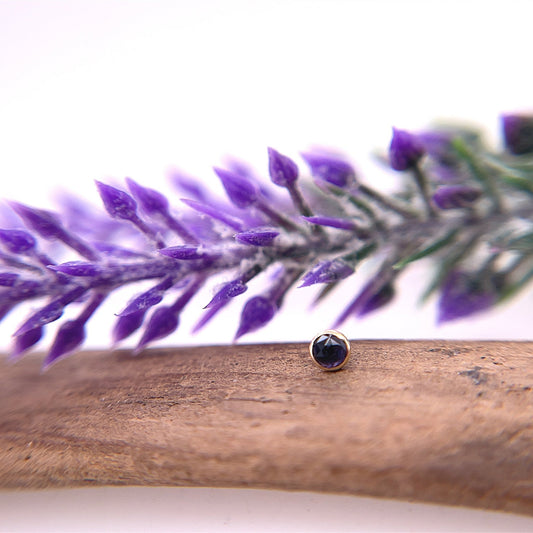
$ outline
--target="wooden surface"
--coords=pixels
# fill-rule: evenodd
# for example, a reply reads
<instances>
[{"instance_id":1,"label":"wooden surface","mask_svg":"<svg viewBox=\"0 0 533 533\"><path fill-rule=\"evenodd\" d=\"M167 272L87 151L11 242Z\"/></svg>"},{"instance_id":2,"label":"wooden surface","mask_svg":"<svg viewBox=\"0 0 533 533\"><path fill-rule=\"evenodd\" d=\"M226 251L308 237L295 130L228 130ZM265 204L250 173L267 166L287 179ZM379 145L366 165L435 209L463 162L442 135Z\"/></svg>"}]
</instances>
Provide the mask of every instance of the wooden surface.
<instances>
[{"instance_id":1,"label":"wooden surface","mask_svg":"<svg viewBox=\"0 0 533 533\"><path fill-rule=\"evenodd\" d=\"M322 372L309 361L306 344L234 346L152 350L133 358L127 352L109 353L88 352L75 355L40 375L41 357L29 357L14 365L0 362L0 486L11 489L108 485L154 485L255 487L348 493L486 508L533 514L533 343L355 341L348 367L337 373Z\"/></svg>"}]
</instances>

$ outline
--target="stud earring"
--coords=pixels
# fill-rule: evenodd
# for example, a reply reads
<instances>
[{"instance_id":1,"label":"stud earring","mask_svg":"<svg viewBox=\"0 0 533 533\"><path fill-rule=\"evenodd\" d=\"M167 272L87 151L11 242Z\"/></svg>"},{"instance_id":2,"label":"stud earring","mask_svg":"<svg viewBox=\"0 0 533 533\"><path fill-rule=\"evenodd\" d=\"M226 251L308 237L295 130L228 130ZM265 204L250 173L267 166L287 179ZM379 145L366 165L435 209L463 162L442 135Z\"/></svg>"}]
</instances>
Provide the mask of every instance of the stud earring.
<instances>
[{"instance_id":1,"label":"stud earring","mask_svg":"<svg viewBox=\"0 0 533 533\"><path fill-rule=\"evenodd\" d=\"M344 367L348 360L350 355L350 344L347 338L341 332L334 330L327 330L314 337L309 346L309 351L314 363L322 369L328 371L337 371Z\"/></svg>"}]
</instances>

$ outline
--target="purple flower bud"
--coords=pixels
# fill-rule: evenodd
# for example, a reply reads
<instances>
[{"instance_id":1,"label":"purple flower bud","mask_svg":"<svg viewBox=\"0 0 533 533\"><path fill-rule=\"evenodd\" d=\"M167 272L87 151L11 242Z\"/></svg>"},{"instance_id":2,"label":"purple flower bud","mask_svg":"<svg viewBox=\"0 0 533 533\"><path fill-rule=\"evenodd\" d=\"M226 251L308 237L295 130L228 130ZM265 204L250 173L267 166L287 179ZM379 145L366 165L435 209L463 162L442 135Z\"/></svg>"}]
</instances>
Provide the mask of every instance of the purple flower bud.
<instances>
[{"instance_id":1,"label":"purple flower bud","mask_svg":"<svg viewBox=\"0 0 533 533\"><path fill-rule=\"evenodd\" d=\"M133 298L122 312L120 312L118 316L126 316L141 310L145 310L161 302L165 294L165 291L169 289L173 284L173 278L169 276L153 287L139 295Z\"/></svg>"},{"instance_id":2,"label":"purple flower bud","mask_svg":"<svg viewBox=\"0 0 533 533\"><path fill-rule=\"evenodd\" d=\"M211 254L204 250L200 246L188 245L179 245L160 249L159 253L165 256L180 260L194 260L203 259L216 256L221 254Z\"/></svg>"},{"instance_id":3,"label":"purple flower bud","mask_svg":"<svg viewBox=\"0 0 533 533\"><path fill-rule=\"evenodd\" d=\"M424 145L417 136L404 130L393 128L393 135L389 150L389 157L391 166L394 170L403 171L413 168L419 161L425 153Z\"/></svg>"},{"instance_id":4,"label":"purple flower bud","mask_svg":"<svg viewBox=\"0 0 533 533\"><path fill-rule=\"evenodd\" d=\"M105 254L119 258L129 259L130 258L149 258L151 257L147 254L136 251L131 250L113 244L101 242L97 242L92 244L95 249Z\"/></svg>"},{"instance_id":5,"label":"purple flower bud","mask_svg":"<svg viewBox=\"0 0 533 533\"><path fill-rule=\"evenodd\" d=\"M481 190L468 186L456 185L458 186L445 186L441 187L434 193L433 198L434 203L441 209L450 209L470 207L482 194Z\"/></svg>"},{"instance_id":6,"label":"purple flower bud","mask_svg":"<svg viewBox=\"0 0 533 533\"><path fill-rule=\"evenodd\" d=\"M385 285L375 293L369 295L360 305L356 311L355 316L362 317L380 308L385 306L392 301L395 295L395 289L391 282Z\"/></svg>"},{"instance_id":7,"label":"purple flower bud","mask_svg":"<svg viewBox=\"0 0 533 533\"><path fill-rule=\"evenodd\" d=\"M224 303L230 299L235 297L243 293L247 290L247 286L239 279L237 279L224 284L216 293L208 304L205 308L211 308L217 306L222 303Z\"/></svg>"},{"instance_id":8,"label":"purple flower bud","mask_svg":"<svg viewBox=\"0 0 533 533\"><path fill-rule=\"evenodd\" d=\"M57 215L49 211L33 208L20 203L10 201L9 204L18 215L23 219L27 226L36 231L41 236L48 239L56 238L60 240L64 238L65 230L60 221Z\"/></svg>"},{"instance_id":9,"label":"purple flower bud","mask_svg":"<svg viewBox=\"0 0 533 533\"><path fill-rule=\"evenodd\" d=\"M103 273L103 267L98 264L90 263L79 261L73 261L57 265L50 265L47 267L51 270L71 276L82 277L95 277Z\"/></svg>"},{"instance_id":10,"label":"purple flower bud","mask_svg":"<svg viewBox=\"0 0 533 533\"><path fill-rule=\"evenodd\" d=\"M2 229L0 232L0 240L6 249L10 252L16 254L23 254L34 250L36 246L36 241L33 236L24 230L10 229Z\"/></svg>"},{"instance_id":11,"label":"purple flower bud","mask_svg":"<svg viewBox=\"0 0 533 533\"><path fill-rule=\"evenodd\" d=\"M179 319L177 313L170 307L158 307L152 315L148 323L136 349L136 353L143 349L146 345L156 340L164 338L176 330L179 323Z\"/></svg>"},{"instance_id":12,"label":"purple flower bud","mask_svg":"<svg viewBox=\"0 0 533 533\"><path fill-rule=\"evenodd\" d=\"M37 344L42 337L43 333L43 327L38 327L27 331L27 332L15 337L13 346L10 357L12 359L17 359L20 357L36 344Z\"/></svg>"},{"instance_id":13,"label":"purple flower bud","mask_svg":"<svg viewBox=\"0 0 533 533\"><path fill-rule=\"evenodd\" d=\"M123 316L119 316L118 320L115 323L112 335L113 343L115 344L129 336L137 330L142 324L146 313L146 309L142 309Z\"/></svg>"},{"instance_id":14,"label":"purple flower bud","mask_svg":"<svg viewBox=\"0 0 533 533\"><path fill-rule=\"evenodd\" d=\"M344 279L354 273L354 268L352 267L342 259L336 258L338 259L323 261L314 266L310 271L306 273L299 287L304 287L319 283L330 283Z\"/></svg>"},{"instance_id":15,"label":"purple flower bud","mask_svg":"<svg viewBox=\"0 0 533 533\"><path fill-rule=\"evenodd\" d=\"M269 322L273 317L277 310L276 305L266 298L262 296L257 296L247 301L242 312L239 327L235 336L235 340L247 333L255 331L259 329Z\"/></svg>"},{"instance_id":16,"label":"purple flower bud","mask_svg":"<svg viewBox=\"0 0 533 533\"><path fill-rule=\"evenodd\" d=\"M260 246L272 246L274 240L279 234L279 232L271 229L254 228L254 229L236 234L235 239L239 242L247 245Z\"/></svg>"},{"instance_id":17,"label":"purple flower bud","mask_svg":"<svg viewBox=\"0 0 533 533\"><path fill-rule=\"evenodd\" d=\"M248 180L248 179L233 172L215 167L214 170L217 175L220 179L231 202L236 206L242 209L249 207L257 202L259 193L255 184Z\"/></svg>"},{"instance_id":18,"label":"purple flower bud","mask_svg":"<svg viewBox=\"0 0 533 533\"><path fill-rule=\"evenodd\" d=\"M354 168L347 162L339 158L326 155L309 153L300 154L310 168L313 177L321 179L338 187L345 188L353 185L356 180L356 174Z\"/></svg>"},{"instance_id":19,"label":"purple flower bud","mask_svg":"<svg viewBox=\"0 0 533 533\"><path fill-rule=\"evenodd\" d=\"M105 208L111 217L126 220L137 220L137 205L134 199L126 192L109 185L96 181L97 187Z\"/></svg>"},{"instance_id":20,"label":"purple flower bud","mask_svg":"<svg viewBox=\"0 0 533 533\"><path fill-rule=\"evenodd\" d=\"M350 230L348 231L354 230L356 226L354 222L350 220L339 218L320 216L312 216L308 217L301 217L311 223L323 226L337 228L335 229Z\"/></svg>"},{"instance_id":21,"label":"purple flower bud","mask_svg":"<svg viewBox=\"0 0 533 533\"><path fill-rule=\"evenodd\" d=\"M243 223L236 218L229 215L210 205L195 200L185 199L181 199L182 202L193 209L223 223L229 227L237 231L241 231L243 228Z\"/></svg>"},{"instance_id":22,"label":"purple flower bud","mask_svg":"<svg viewBox=\"0 0 533 533\"><path fill-rule=\"evenodd\" d=\"M283 187L290 187L298 178L299 172L296 163L286 156L281 154L272 148L268 148L269 166L269 172L272 182L277 185Z\"/></svg>"},{"instance_id":23,"label":"purple flower bud","mask_svg":"<svg viewBox=\"0 0 533 533\"><path fill-rule=\"evenodd\" d=\"M70 320L63 323L58 330L52 345L43 364L43 369L47 368L59 359L71 353L82 344L85 338L85 333L84 322L79 320Z\"/></svg>"},{"instance_id":24,"label":"purple flower bud","mask_svg":"<svg viewBox=\"0 0 533 533\"><path fill-rule=\"evenodd\" d=\"M494 289L483 284L478 275L460 271L453 271L448 276L443 286L438 304L438 324L466 317L488 309L496 303L497 299L497 295Z\"/></svg>"},{"instance_id":25,"label":"purple flower bud","mask_svg":"<svg viewBox=\"0 0 533 533\"><path fill-rule=\"evenodd\" d=\"M13 287L17 281L19 277L19 274L14 273L10 272L0 272L0 286L7 287Z\"/></svg>"},{"instance_id":26,"label":"purple flower bud","mask_svg":"<svg viewBox=\"0 0 533 533\"><path fill-rule=\"evenodd\" d=\"M520 155L533 152L533 116L527 115L513 114L515 115L505 115L501 116L504 141L506 147L509 152L516 155Z\"/></svg>"},{"instance_id":27,"label":"purple flower bud","mask_svg":"<svg viewBox=\"0 0 533 533\"><path fill-rule=\"evenodd\" d=\"M143 187L130 178L125 179L129 189L144 211L149 214L162 213L167 213L169 205L167 198L162 194L154 189Z\"/></svg>"}]
</instances>

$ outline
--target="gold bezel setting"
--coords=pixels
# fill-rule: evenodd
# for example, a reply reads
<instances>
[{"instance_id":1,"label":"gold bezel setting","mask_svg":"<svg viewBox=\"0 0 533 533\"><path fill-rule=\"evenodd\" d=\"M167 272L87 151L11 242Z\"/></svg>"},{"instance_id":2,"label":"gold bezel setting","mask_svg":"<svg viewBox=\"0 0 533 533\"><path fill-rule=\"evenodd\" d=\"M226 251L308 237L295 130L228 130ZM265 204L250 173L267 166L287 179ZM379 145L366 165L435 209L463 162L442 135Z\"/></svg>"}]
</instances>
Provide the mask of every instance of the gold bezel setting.
<instances>
[{"instance_id":1,"label":"gold bezel setting","mask_svg":"<svg viewBox=\"0 0 533 533\"><path fill-rule=\"evenodd\" d=\"M309 351L311 358L315 364L315 365L325 371L337 371L343 368L349 360L351 348L349 341L344 334L336 330L326 330L316 335L311 341L309 345ZM341 344L344 344L345 350L346 352L338 364L332 366L328 366L321 363L314 352L314 349L318 340L323 336L328 336L328 335Z\"/></svg>"}]
</instances>

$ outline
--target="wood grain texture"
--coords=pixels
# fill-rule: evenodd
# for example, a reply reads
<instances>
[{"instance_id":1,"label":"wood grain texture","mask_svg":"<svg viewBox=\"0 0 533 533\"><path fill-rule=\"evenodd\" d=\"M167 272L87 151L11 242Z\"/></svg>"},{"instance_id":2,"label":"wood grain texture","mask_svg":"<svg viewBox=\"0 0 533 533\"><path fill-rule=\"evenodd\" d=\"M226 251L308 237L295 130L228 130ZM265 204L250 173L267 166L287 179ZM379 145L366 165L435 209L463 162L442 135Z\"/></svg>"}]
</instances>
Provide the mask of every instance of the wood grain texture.
<instances>
[{"instance_id":1,"label":"wood grain texture","mask_svg":"<svg viewBox=\"0 0 533 533\"><path fill-rule=\"evenodd\" d=\"M347 493L470 506L533 514L533 343L410 341L355 341L348 367L337 373L322 372L309 361L306 344L289 344L157 349L135 358L126 353L84 352L62 361L42 375L40 371L41 358L29 357L14 365L0 363L0 486L8 489L112 485L153 485L254 487Z\"/></svg>"}]
</instances>

